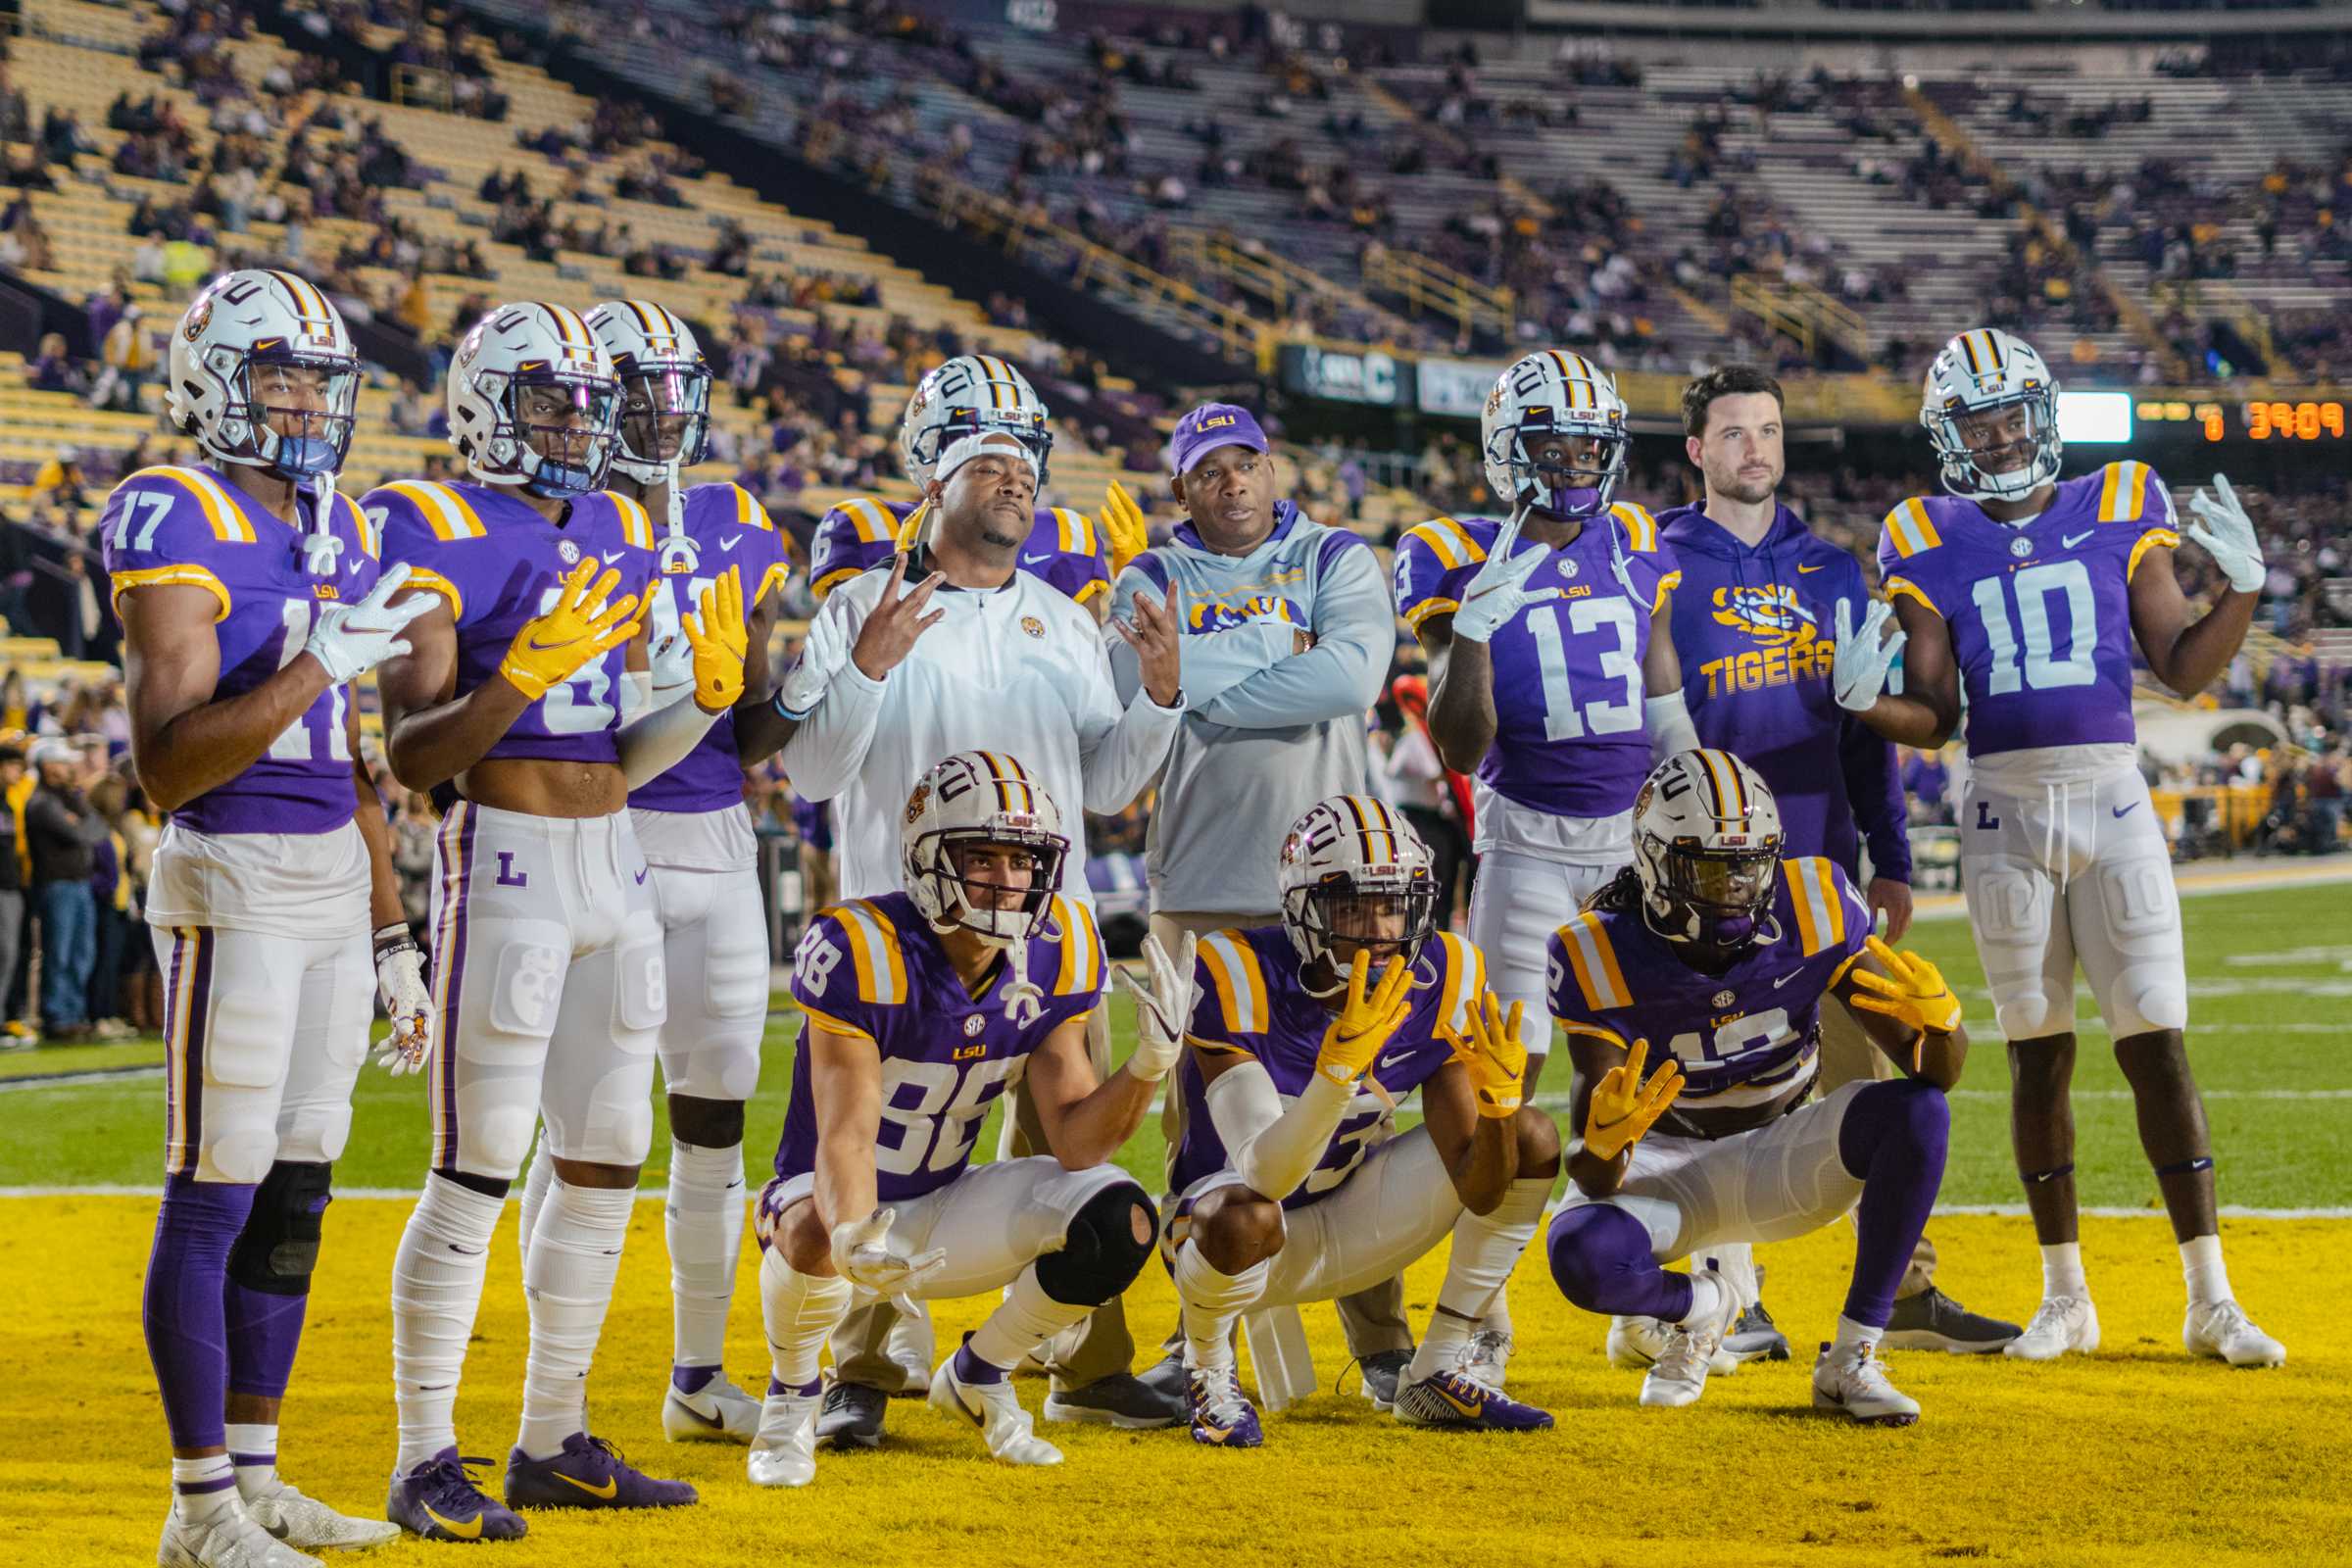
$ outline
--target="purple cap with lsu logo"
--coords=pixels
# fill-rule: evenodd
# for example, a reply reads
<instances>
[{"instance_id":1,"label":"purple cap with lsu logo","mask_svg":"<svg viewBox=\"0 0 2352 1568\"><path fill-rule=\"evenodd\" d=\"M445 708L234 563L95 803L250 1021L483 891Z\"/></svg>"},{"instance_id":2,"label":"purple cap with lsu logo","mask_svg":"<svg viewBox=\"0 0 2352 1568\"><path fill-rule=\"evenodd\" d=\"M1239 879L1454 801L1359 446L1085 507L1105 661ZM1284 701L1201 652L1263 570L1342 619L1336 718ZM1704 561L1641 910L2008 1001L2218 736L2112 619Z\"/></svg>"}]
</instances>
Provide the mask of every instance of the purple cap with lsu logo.
<instances>
[{"instance_id":1,"label":"purple cap with lsu logo","mask_svg":"<svg viewBox=\"0 0 2352 1568\"><path fill-rule=\"evenodd\" d=\"M1203 454L1220 446L1238 444L1262 453L1270 450L1268 441L1254 416L1247 410L1232 404L1208 403L1189 411L1176 421L1167 451L1172 475L1183 476Z\"/></svg>"}]
</instances>

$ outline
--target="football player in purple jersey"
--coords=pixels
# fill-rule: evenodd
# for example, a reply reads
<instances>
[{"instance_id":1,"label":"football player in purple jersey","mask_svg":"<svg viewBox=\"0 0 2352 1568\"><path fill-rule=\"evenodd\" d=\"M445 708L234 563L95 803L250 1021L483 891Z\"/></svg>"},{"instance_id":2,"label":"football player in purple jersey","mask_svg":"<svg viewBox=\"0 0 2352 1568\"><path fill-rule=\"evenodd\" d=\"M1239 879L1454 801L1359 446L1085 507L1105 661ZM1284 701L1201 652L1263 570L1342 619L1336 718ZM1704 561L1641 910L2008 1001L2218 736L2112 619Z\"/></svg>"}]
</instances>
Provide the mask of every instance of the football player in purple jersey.
<instances>
[{"instance_id":1,"label":"football player in purple jersey","mask_svg":"<svg viewBox=\"0 0 2352 1568\"><path fill-rule=\"evenodd\" d=\"M1393 1412L1407 1425L1516 1432L1549 1429L1549 1414L1506 1396L1479 1375L1493 1360L1475 1346L1494 1298L1535 1233L1559 1169L1559 1139L1551 1118L1522 1102L1523 1053L1514 1019L1486 985L1483 959L1464 938L1436 930L1437 890L1428 850L1405 821L1378 799L1344 795L1318 802L1291 827L1279 855L1280 923L1188 937L1174 965L1152 939L1155 1002L1139 1014L1146 1037L1183 1038L1192 1048L1178 1078L1187 1112L1171 1166L1170 1266L1182 1304L1191 1427L1196 1442L1238 1448L1260 1446L1263 1428L1239 1384L1231 1336L1244 1313L1338 1298L1390 1278L1450 1237L1447 1268L1425 1336L1399 1380ZM1399 1135L1396 1109L1418 1089L1425 1120Z\"/></svg>"},{"instance_id":2,"label":"football player in purple jersey","mask_svg":"<svg viewBox=\"0 0 2352 1568\"><path fill-rule=\"evenodd\" d=\"M667 772L744 694L747 641L740 571L722 570L680 627L692 646L693 698L623 719L648 669L646 601L660 574L654 521L635 500L599 490L613 453L622 393L610 357L576 312L527 301L490 311L460 343L447 381L450 425L469 481L388 483L367 498L393 556L433 603L412 630L415 651L379 671L390 761L401 782L444 800L432 915L439 1020L428 1082L433 1133L430 1169L393 1264L394 1372L401 1432L388 1510L394 1521L428 1541L484 1541L524 1534L517 1507L651 1507L694 1502L692 1487L646 1477L585 1429L584 1385L611 1296L651 1126L652 1066L667 1002L662 938L645 860L626 810L628 791ZM454 1403L495 1223L542 1116L555 1170L522 1263L532 1326L519 1431L506 1469L503 1506L476 1488L455 1443Z\"/></svg>"},{"instance_id":3,"label":"football player in purple jersey","mask_svg":"<svg viewBox=\"0 0 2352 1568\"><path fill-rule=\"evenodd\" d=\"M1038 1436L1009 1377L1053 1337L1122 1294L1152 1256L1157 1214L1146 1191L1111 1160L1151 1107L1181 1044L1149 1035L1121 1068L1102 1079L1091 1063L1087 1037L1105 975L1102 943L1088 906L1058 893L1071 843L1054 800L1020 760L1002 752L961 752L939 761L917 780L901 816L903 890L836 905L813 919L795 956L793 991L806 1018L774 1175L760 1200L760 1289L773 1376L746 1471L756 1486L803 1487L814 1479L821 1350L858 1295L893 1298L909 1317L920 1299L1004 1291L1001 1303L929 1377L928 1399L1008 1465L1056 1465L1062 1453ZM972 1166L969 1155L990 1108L1016 1077L1031 1100L1048 1152Z\"/></svg>"},{"instance_id":4,"label":"football player in purple jersey","mask_svg":"<svg viewBox=\"0 0 2352 1568\"><path fill-rule=\"evenodd\" d=\"M946 449L963 436L990 430L1008 430L1036 455L1041 492L1049 478L1053 439L1046 406L1026 376L1007 360L975 353L949 360L924 374L911 394L898 435L904 475L919 490L928 485ZM1068 509L1039 506L1018 567L1045 580L1102 618L1107 615L1112 584L1129 560L1145 546L1145 525L1140 512L1121 486L1111 484L1101 520ZM921 544L927 512L922 506L862 496L844 501L820 518L812 543L811 590L819 600L860 573Z\"/></svg>"},{"instance_id":5,"label":"football player in purple jersey","mask_svg":"<svg viewBox=\"0 0 2352 1568\"><path fill-rule=\"evenodd\" d=\"M689 325L656 302L624 300L598 304L584 318L612 361L621 389L620 423L609 489L643 506L656 524L658 572L647 608L650 672L641 678L644 708L662 709L693 692L695 649L681 626L721 572L732 568L747 587L742 694L673 768L632 789L628 806L663 936L669 1005L658 1041L672 1139L665 1216L673 1304L673 1368L663 1396L662 1427L671 1441L752 1441L760 1404L724 1376L724 1337L747 1211L742 1151L744 1102L757 1085L768 999L769 957L751 820L742 800L742 770L769 731L790 732L790 723L772 710L767 648L787 571L782 537L757 499L731 482L683 487L680 475L708 456L710 370ZM553 1176L553 1154L543 1137L526 1175L520 1232L525 1249Z\"/></svg>"},{"instance_id":6,"label":"football player in purple jersey","mask_svg":"<svg viewBox=\"0 0 2352 1568\"><path fill-rule=\"evenodd\" d=\"M2188 1352L2255 1368L2281 1364L2285 1351L2234 1302L2222 1254L2210 1134L2184 1043L2188 1002L2179 905L2166 839L2135 759L2133 643L2156 680L2184 698L2199 694L2229 665L2249 627L2267 571L2253 525L2225 477L2190 501L2191 523L2180 524L2169 491L2145 464L2124 460L2061 481L2056 381L2031 345L1995 328L1956 336L1933 361L1921 407L1947 495L1909 499L1886 515L1878 561L1901 624L1903 694L1877 693L1877 680L1839 698L1894 742L1935 749L1964 724L1970 771L1960 804L1961 869L1970 921L2012 1064L2012 1141L2043 1257L2043 1303L2005 1353L2035 1361L2098 1348L2099 1330L2080 1253L2070 1090L2076 1054L2075 976L2079 965L2104 1019L2137 1108L2137 1128L2172 1220L2187 1288L2182 1339ZM2201 615L2180 589L2171 556L2185 534L2211 553L2229 586Z\"/></svg>"},{"instance_id":7,"label":"football player in purple jersey","mask_svg":"<svg viewBox=\"0 0 2352 1568\"><path fill-rule=\"evenodd\" d=\"M1630 859L1632 800L1655 759L1694 744L1671 631L1668 598L1680 576L1673 555L1643 508L1613 499L1631 452L1625 406L1608 374L1575 354L1545 349L1521 358L1497 379L1481 417L1486 475L1506 518L1438 518L1409 529L1396 553L1396 601L1430 660L1429 728L1446 766L1472 775L1478 867L1468 930L1504 1004L1519 1003L1531 1092L1549 1050L1551 1032L1543 1009L1545 942L1552 931ZM1508 1346L1507 1301L1498 1292L1490 1328ZM1499 1365L1481 1374L1499 1388Z\"/></svg>"},{"instance_id":8,"label":"football player in purple jersey","mask_svg":"<svg viewBox=\"0 0 2352 1568\"><path fill-rule=\"evenodd\" d=\"M1886 606L1874 602L1859 564L1848 551L1814 533L1776 494L1785 472L1783 397L1778 380L1751 366L1730 365L1690 381L1682 398L1687 454L1704 479L1701 502L1660 513L1657 520L1684 575L1672 602L1674 636L1684 669L1686 702L1702 744L1737 755L1769 783L1781 814L1787 858L1827 857L1861 888L1888 942L1901 943L1911 921L1910 858L1904 802L1892 746L1838 702L1842 674L1863 663L1875 697ZM2018 1326L1966 1311L1934 1285L1936 1250L1924 1235L1887 1327L1885 1346L1971 1352L1996 1351L2020 1333ZM1855 1078L1892 1076L1893 1065L1842 1008L1822 1013L1822 1088L1827 1093ZM1726 1357L1787 1359L1788 1346L1760 1301L1750 1304L1723 1344ZM1627 1321L1611 1325L1610 1351L1622 1364L1646 1365L1663 1344L1663 1326ZM1872 875L1862 881L1860 853L1866 839Z\"/></svg>"},{"instance_id":9,"label":"football player in purple jersey","mask_svg":"<svg viewBox=\"0 0 2352 1568\"><path fill-rule=\"evenodd\" d=\"M187 309L170 342L169 417L203 453L195 465L141 468L110 495L98 532L123 638L132 760L142 789L170 816L155 853L146 911L167 988L166 1183L145 1288L144 1329L172 1446L173 1497L157 1557L169 1568L317 1568L311 1548L368 1546L396 1538L396 1526L342 1516L279 1479L275 1467L278 1416L300 1341L333 1166L350 1133L352 1087L368 1049L370 958L394 1025L384 1058L397 1072L413 1058L431 1017L417 947L407 932L381 807L361 756L349 682L409 647L402 634L423 606L388 603L408 580L405 567L379 572L377 532L334 484L352 437L361 366L338 311L317 288L291 272L242 270L215 278Z\"/></svg>"},{"instance_id":10,"label":"football player in purple jersey","mask_svg":"<svg viewBox=\"0 0 2352 1568\"><path fill-rule=\"evenodd\" d=\"M1854 1211L1857 1256L1842 1310L1813 1372L1814 1406L1871 1424L1911 1424L1920 1406L1891 1386L1875 1353L1943 1173L1950 1118L1945 1093L1959 1078L1967 1048L1959 1004L1933 964L1879 943L1861 895L1832 859L1783 857L1783 828L1771 790L1754 770L1726 752L1698 748L1668 759L1643 782L1635 812L1635 861L1550 941L1548 996L1572 1058L1570 1191L1546 1243L1553 1276L1568 1299L1587 1310L1657 1319L1674 1326L1640 1394L1643 1405L1686 1406L1699 1399L1722 1337L1749 1298L1746 1264L1671 1275L1660 1266L1681 1256L1809 1234ZM1822 1001L1835 995L1903 1072L1893 1081L1855 1081L1814 1099ZM1663 1064L1643 1078L1652 1051Z\"/></svg>"}]
</instances>

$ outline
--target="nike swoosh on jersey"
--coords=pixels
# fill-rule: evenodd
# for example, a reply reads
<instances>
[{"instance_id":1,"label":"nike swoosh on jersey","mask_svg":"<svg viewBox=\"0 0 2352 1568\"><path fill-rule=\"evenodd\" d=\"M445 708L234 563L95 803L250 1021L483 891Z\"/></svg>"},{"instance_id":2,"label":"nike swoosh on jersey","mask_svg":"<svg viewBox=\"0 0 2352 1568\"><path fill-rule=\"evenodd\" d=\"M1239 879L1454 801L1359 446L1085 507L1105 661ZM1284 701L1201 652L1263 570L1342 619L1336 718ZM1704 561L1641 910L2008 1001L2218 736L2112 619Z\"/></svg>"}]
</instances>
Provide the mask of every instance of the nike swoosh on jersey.
<instances>
[{"instance_id":1,"label":"nike swoosh on jersey","mask_svg":"<svg viewBox=\"0 0 2352 1568\"><path fill-rule=\"evenodd\" d=\"M743 536L741 532L720 541L719 548L721 552L731 552Z\"/></svg>"},{"instance_id":2,"label":"nike swoosh on jersey","mask_svg":"<svg viewBox=\"0 0 2352 1568\"><path fill-rule=\"evenodd\" d=\"M1774 989L1778 989L1799 976L1803 972L1799 970L1776 979L1772 982Z\"/></svg>"},{"instance_id":3,"label":"nike swoosh on jersey","mask_svg":"<svg viewBox=\"0 0 2352 1568\"><path fill-rule=\"evenodd\" d=\"M1800 564L1797 567L1797 571L1801 574L1814 572L1826 568L1826 564L1809 565Z\"/></svg>"},{"instance_id":4,"label":"nike swoosh on jersey","mask_svg":"<svg viewBox=\"0 0 2352 1568\"><path fill-rule=\"evenodd\" d=\"M592 1485L558 1471L549 1471L556 1478L601 1499L609 1499L614 1496L617 1491L617 1479L609 1479L600 1486Z\"/></svg>"},{"instance_id":5,"label":"nike swoosh on jersey","mask_svg":"<svg viewBox=\"0 0 2352 1568\"><path fill-rule=\"evenodd\" d=\"M2087 530L2082 533L2063 536L2062 542L2063 548L2072 549L2094 535L2095 530Z\"/></svg>"},{"instance_id":6,"label":"nike swoosh on jersey","mask_svg":"<svg viewBox=\"0 0 2352 1568\"><path fill-rule=\"evenodd\" d=\"M1046 554L1023 554L1021 560L1023 564L1037 564L1051 562L1054 557L1051 552Z\"/></svg>"},{"instance_id":7,"label":"nike swoosh on jersey","mask_svg":"<svg viewBox=\"0 0 2352 1568\"><path fill-rule=\"evenodd\" d=\"M447 1518L427 1504L421 1506L427 1517L436 1525L456 1539L470 1541L479 1539L482 1531L482 1520L479 1514L463 1523Z\"/></svg>"},{"instance_id":8,"label":"nike swoosh on jersey","mask_svg":"<svg viewBox=\"0 0 2352 1568\"><path fill-rule=\"evenodd\" d=\"M1405 1052L1383 1057L1377 1063L1376 1070L1384 1070L1393 1066L1400 1064L1410 1059L1414 1053L1410 1051Z\"/></svg>"},{"instance_id":9,"label":"nike swoosh on jersey","mask_svg":"<svg viewBox=\"0 0 2352 1568\"><path fill-rule=\"evenodd\" d=\"M647 879L648 869L641 868L635 875L635 883L642 886Z\"/></svg>"},{"instance_id":10,"label":"nike swoosh on jersey","mask_svg":"<svg viewBox=\"0 0 2352 1568\"><path fill-rule=\"evenodd\" d=\"M2134 802L2123 807L2111 808L2111 816L2119 819L2135 809L2138 803Z\"/></svg>"}]
</instances>

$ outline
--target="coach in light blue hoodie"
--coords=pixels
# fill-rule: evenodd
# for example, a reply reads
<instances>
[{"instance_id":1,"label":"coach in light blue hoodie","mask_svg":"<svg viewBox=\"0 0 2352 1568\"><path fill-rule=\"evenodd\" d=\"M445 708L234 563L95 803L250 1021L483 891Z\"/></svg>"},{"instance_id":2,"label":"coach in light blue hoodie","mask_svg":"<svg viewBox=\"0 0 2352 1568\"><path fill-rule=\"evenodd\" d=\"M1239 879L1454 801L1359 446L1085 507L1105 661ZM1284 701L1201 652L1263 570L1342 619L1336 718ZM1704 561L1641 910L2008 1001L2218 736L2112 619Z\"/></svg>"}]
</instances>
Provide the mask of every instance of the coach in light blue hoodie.
<instances>
[{"instance_id":1,"label":"coach in light blue hoodie","mask_svg":"<svg viewBox=\"0 0 2352 1568\"><path fill-rule=\"evenodd\" d=\"M1139 554L1113 586L1112 616L1127 620L1137 593L1176 590L1188 709L1163 775L1146 842L1153 935L1174 956L1185 933L1277 923L1281 917L1276 869L1281 843L1293 822L1326 796L1364 792L1368 776L1365 716L1381 691L1396 645L1396 617L1388 578L1370 545L1350 531L1315 523L1282 495L1287 476L1253 415L1232 404L1205 404L1178 419L1168 449L1172 494L1188 515L1169 542ZM1393 1385L1412 1347L1395 1281L1340 1302L1350 1348L1363 1362L1368 1393ZM1137 658L1123 639L1108 644L1122 700L1137 688ZM1176 1149L1181 1127L1169 1125L1168 1149ZM1166 1096L1172 1114L1183 1097Z\"/></svg>"}]
</instances>

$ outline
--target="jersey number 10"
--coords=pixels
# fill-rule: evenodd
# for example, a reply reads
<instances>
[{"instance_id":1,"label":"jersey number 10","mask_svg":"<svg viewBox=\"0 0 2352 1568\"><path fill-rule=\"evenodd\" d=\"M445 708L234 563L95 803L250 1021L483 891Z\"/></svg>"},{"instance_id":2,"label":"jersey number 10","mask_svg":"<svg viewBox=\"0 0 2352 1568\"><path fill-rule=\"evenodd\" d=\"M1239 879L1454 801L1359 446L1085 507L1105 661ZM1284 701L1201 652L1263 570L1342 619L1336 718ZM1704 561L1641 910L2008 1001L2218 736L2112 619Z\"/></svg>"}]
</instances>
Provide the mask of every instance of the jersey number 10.
<instances>
[{"instance_id":1,"label":"jersey number 10","mask_svg":"<svg viewBox=\"0 0 2352 1568\"><path fill-rule=\"evenodd\" d=\"M1990 695L2014 694L2022 688L2053 690L2093 684L2096 677L2093 660L2097 639L2095 603L2087 571L2080 560L2067 559L2026 568L2009 577L1989 576L1976 580L1971 595L1984 622L1991 663L1987 690ZM2052 622L2048 600L2053 595L2064 596L2066 656L2056 657L2060 637ZM2004 582L2013 587L2018 614L2012 621Z\"/></svg>"}]
</instances>

